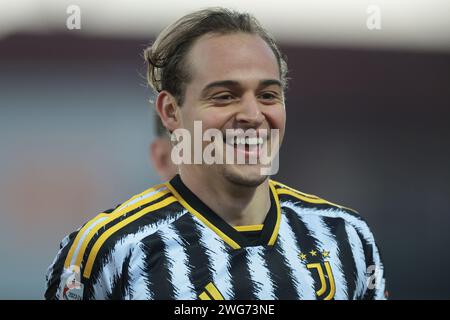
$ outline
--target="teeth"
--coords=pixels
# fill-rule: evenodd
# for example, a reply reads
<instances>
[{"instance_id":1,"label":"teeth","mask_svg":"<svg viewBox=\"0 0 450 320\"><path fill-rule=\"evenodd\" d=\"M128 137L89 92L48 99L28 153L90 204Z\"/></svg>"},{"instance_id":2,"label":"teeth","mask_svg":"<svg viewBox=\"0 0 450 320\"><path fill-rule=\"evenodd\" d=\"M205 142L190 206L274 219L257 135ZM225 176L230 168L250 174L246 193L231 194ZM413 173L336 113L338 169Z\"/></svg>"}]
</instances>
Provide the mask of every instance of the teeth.
<instances>
[{"instance_id":1,"label":"teeth","mask_svg":"<svg viewBox=\"0 0 450 320\"><path fill-rule=\"evenodd\" d=\"M234 137L231 139L231 143L237 145L241 144L243 145L247 144L248 145L261 145L264 143L264 139L261 137L244 137L240 138L238 137Z\"/></svg>"}]
</instances>

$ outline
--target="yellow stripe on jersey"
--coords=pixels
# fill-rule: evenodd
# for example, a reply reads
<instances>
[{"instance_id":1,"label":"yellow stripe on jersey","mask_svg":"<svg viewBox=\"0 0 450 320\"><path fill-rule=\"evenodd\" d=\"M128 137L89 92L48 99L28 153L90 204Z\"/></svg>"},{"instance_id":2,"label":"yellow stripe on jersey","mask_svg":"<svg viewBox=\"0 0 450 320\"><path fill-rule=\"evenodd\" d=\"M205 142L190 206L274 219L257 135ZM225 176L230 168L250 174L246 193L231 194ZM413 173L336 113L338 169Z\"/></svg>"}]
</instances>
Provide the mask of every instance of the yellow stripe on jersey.
<instances>
[{"instance_id":1,"label":"yellow stripe on jersey","mask_svg":"<svg viewBox=\"0 0 450 320\"><path fill-rule=\"evenodd\" d=\"M211 299L206 292L202 292L199 296L200 299L203 300L211 300Z\"/></svg>"},{"instance_id":2,"label":"yellow stripe on jersey","mask_svg":"<svg viewBox=\"0 0 450 320\"><path fill-rule=\"evenodd\" d=\"M84 278L89 278L91 274L93 265L95 261L97 255L102 246L106 240L116 232L131 223L135 221L141 217L151 212L155 211L164 207L172 203L177 201L176 197L170 196L163 200L143 209L135 214L131 215L120 222L116 224L103 233L95 243L90 252L88 258L83 274Z\"/></svg>"},{"instance_id":3,"label":"yellow stripe on jersey","mask_svg":"<svg viewBox=\"0 0 450 320\"><path fill-rule=\"evenodd\" d=\"M314 198L316 199L320 197L318 197L314 195L305 193L295 189L277 181L271 180L270 181L270 182L277 186L281 187L285 189L291 190L297 193L309 198Z\"/></svg>"},{"instance_id":4,"label":"yellow stripe on jersey","mask_svg":"<svg viewBox=\"0 0 450 320\"><path fill-rule=\"evenodd\" d=\"M156 200L162 197L170 191L166 189L156 193L149 197L141 200L129 206L121 206L118 211L114 211L110 214L110 218L104 220L99 223L92 228L87 235L83 241L80 249L76 257L75 265L80 267L85 252L88 246L90 241L100 229L106 225L114 220L119 218L125 214L141 206ZM157 191L159 189L153 190L148 192Z\"/></svg>"},{"instance_id":5,"label":"yellow stripe on jersey","mask_svg":"<svg viewBox=\"0 0 450 320\"><path fill-rule=\"evenodd\" d=\"M276 219L276 223L270 239L268 245L274 245L279 231L281 219L281 211L279 199L277 192L274 185L272 184L270 180L269 181L269 186L274 197L276 205L276 212L277 216Z\"/></svg>"},{"instance_id":6,"label":"yellow stripe on jersey","mask_svg":"<svg viewBox=\"0 0 450 320\"><path fill-rule=\"evenodd\" d=\"M66 257L64 265L65 269L67 269L71 266L71 262L73 255L78 243L82 237L82 236L86 231L87 230L100 219L109 215L108 213L102 213L100 214L99 214L84 225L82 229L78 232L76 237Z\"/></svg>"},{"instance_id":7,"label":"yellow stripe on jersey","mask_svg":"<svg viewBox=\"0 0 450 320\"><path fill-rule=\"evenodd\" d=\"M264 225L263 224L259 224L257 225L252 225L238 226L234 226L234 229L240 232L251 231L261 231L263 229Z\"/></svg>"},{"instance_id":8,"label":"yellow stripe on jersey","mask_svg":"<svg viewBox=\"0 0 450 320\"><path fill-rule=\"evenodd\" d=\"M309 203L318 204L327 204L344 209L350 210L351 211L356 212L356 211L350 208L339 205L323 199L316 197L312 198L311 196L306 196L302 193L295 190L295 189L290 188L286 189L282 188L281 189L277 189L277 191L278 195L282 195L285 194L293 196L298 199Z\"/></svg>"},{"instance_id":9,"label":"yellow stripe on jersey","mask_svg":"<svg viewBox=\"0 0 450 320\"><path fill-rule=\"evenodd\" d=\"M222 295L214 285L211 281L210 284L209 282L205 287L205 288L210 294L213 298L215 300L224 300L224 298Z\"/></svg>"},{"instance_id":10,"label":"yellow stripe on jersey","mask_svg":"<svg viewBox=\"0 0 450 320\"><path fill-rule=\"evenodd\" d=\"M171 186L169 182L167 182L166 185L170 190L172 193L178 200L183 206L185 208L192 214L199 219L206 225L222 238L224 241L234 249L241 249L240 245L233 240L225 234L218 228L210 222L201 214L188 204L175 189Z\"/></svg>"},{"instance_id":11,"label":"yellow stripe on jersey","mask_svg":"<svg viewBox=\"0 0 450 320\"><path fill-rule=\"evenodd\" d=\"M121 205L110 214L103 213L98 215L87 223L78 233L67 255L64 266L66 269L73 265L80 266L84 253L89 242L98 231L104 226L115 219L145 204L155 200L161 197L169 192L169 190L163 190L147 198L145 198L129 206L127 205L134 200L144 195L165 187L165 184L160 184L150 188L139 194L134 196Z\"/></svg>"}]
</instances>

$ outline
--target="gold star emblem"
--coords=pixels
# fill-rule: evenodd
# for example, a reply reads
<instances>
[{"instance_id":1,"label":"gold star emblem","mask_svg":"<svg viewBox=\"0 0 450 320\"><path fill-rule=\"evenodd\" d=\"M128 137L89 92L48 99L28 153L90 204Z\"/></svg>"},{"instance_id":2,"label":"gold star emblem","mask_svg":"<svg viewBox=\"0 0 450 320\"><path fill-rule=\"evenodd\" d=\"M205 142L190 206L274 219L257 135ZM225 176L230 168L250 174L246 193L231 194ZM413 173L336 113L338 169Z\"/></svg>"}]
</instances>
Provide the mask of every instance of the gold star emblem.
<instances>
[{"instance_id":1,"label":"gold star emblem","mask_svg":"<svg viewBox=\"0 0 450 320\"><path fill-rule=\"evenodd\" d=\"M315 250L311 250L309 253L312 255L310 256L317 256L317 252Z\"/></svg>"},{"instance_id":2,"label":"gold star emblem","mask_svg":"<svg viewBox=\"0 0 450 320\"><path fill-rule=\"evenodd\" d=\"M324 258L329 257L329 251L323 250L322 255Z\"/></svg>"},{"instance_id":3,"label":"gold star emblem","mask_svg":"<svg viewBox=\"0 0 450 320\"><path fill-rule=\"evenodd\" d=\"M302 261L306 260L307 257L306 254L302 253L300 253L299 256Z\"/></svg>"}]
</instances>

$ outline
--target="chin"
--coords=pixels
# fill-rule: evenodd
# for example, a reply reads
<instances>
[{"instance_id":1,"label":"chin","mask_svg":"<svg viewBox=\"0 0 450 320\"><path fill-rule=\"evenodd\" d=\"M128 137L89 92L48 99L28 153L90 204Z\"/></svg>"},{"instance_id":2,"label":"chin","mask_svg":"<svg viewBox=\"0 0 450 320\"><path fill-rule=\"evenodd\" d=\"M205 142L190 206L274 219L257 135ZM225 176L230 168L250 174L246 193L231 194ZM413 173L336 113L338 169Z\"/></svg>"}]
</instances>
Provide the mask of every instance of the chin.
<instances>
[{"instance_id":1,"label":"chin","mask_svg":"<svg viewBox=\"0 0 450 320\"><path fill-rule=\"evenodd\" d=\"M262 183L269 177L265 175L261 175L261 167L257 165L227 165L224 169L224 177L229 181L237 185L241 186L252 187L256 187L262 184Z\"/></svg>"}]
</instances>

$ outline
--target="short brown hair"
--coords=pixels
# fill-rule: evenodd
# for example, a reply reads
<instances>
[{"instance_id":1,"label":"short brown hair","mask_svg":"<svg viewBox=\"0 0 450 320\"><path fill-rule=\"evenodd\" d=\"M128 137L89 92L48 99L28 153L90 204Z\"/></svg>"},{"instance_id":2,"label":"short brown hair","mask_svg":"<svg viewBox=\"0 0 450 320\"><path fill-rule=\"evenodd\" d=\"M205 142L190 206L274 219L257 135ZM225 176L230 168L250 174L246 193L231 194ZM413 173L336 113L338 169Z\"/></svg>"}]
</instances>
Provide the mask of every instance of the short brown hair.
<instances>
[{"instance_id":1,"label":"short brown hair","mask_svg":"<svg viewBox=\"0 0 450 320\"><path fill-rule=\"evenodd\" d=\"M195 40L201 36L210 33L227 34L240 32L258 35L269 45L276 57L280 73L280 78L285 88L287 85L287 67L286 60L279 49L272 36L264 29L256 18L247 13L242 13L232 10L224 8L209 8L191 13L181 18L171 25L162 31L153 44L144 51L144 55L147 65L147 79L149 84L154 90L158 92L166 90L174 96L178 104L182 106L185 88L190 79L190 75L186 67L185 59L188 52Z\"/></svg>"}]
</instances>

